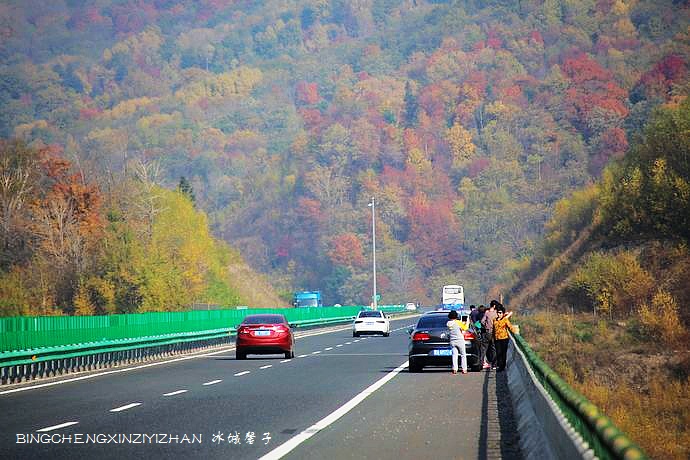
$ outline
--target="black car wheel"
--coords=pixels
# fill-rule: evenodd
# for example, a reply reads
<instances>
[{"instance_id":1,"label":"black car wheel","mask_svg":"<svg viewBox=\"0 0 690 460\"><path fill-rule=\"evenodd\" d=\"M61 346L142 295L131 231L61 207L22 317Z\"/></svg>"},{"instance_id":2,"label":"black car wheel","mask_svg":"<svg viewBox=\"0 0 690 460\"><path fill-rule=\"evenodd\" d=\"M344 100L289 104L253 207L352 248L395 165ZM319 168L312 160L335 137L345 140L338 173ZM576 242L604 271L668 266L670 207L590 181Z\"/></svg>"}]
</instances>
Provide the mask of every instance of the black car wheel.
<instances>
[{"instance_id":1,"label":"black car wheel","mask_svg":"<svg viewBox=\"0 0 690 460\"><path fill-rule=\"evenodd\" d=\"M290 359L294 358L294 352L295 351L291 350L284 353L286 359Z\"/></svg>"},{"instance_id":2,"label":"black car wheel","mask_svg":"<svg viewBox=\"0 0 690 460\"><path fill-rule=\"evenodd\" d=\"M247 356L248 355L244 352L236 351L236 359L239 360L245 360Z\"/></svg>"},{"instance_id":3,"label":"black car wheel","mask_svg":"<svg viewBox=\"0 0 690 460\"><path fill-rule=\"evenodd\" d=\"M410 358L409 361L409 372L415 373L420 372L422 371L423 367L422 363L421 363L416 359Z\"/></svg>"}]
</instances>

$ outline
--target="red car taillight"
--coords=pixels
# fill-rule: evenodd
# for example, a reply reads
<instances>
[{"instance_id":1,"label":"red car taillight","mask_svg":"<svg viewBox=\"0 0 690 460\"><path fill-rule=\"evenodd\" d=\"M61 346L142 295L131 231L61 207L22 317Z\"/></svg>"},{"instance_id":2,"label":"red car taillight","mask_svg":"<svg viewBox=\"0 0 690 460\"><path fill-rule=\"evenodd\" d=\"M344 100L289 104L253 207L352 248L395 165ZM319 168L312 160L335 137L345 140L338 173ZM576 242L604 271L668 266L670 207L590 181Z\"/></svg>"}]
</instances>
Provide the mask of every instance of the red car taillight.
<instances>
[{"instance_id":1,"label":"red car taillight","mask_svg":"<svg viewBox=\"0 0 690 460\"><path fill-rule=\"evenodd\" d=\"M476 338L475 334L473 332L469 331L463 331L463 336L465 340L475 340Z\"/></svg>"},{"instance_id":2,"label":"red car taillight","mask_svg":"<svg viewBox=\"0 0 690 460\"><path fill-rule=\"evenodd\" d=\"M273 327L274 331L278 332L279 333L287 333L289 332L289 328L286 326L282 325L278 325Z\"/></svg>"},{"instance_id":3,"label":"red car taillight","mask_svg":"<svg viewBox=\"0 0 690 460\"><path fill-rule=\"evenodd\" d=\"M248 327L243 326L239 328L237 332L238 335L243 334L249 334L250 331Z\"/></svg>"},{"instance_id":4,"label":"red car taillight","mask_svg":"<svg viewBox=\"0 0 690 460\"><path fill-rule=\"evenodd\" d=\"M431 339L429 338L431 338L429 334L424 332L417 332L412 336L412 340L415 341L426 341Z\"/></svg>"}]
</instances>

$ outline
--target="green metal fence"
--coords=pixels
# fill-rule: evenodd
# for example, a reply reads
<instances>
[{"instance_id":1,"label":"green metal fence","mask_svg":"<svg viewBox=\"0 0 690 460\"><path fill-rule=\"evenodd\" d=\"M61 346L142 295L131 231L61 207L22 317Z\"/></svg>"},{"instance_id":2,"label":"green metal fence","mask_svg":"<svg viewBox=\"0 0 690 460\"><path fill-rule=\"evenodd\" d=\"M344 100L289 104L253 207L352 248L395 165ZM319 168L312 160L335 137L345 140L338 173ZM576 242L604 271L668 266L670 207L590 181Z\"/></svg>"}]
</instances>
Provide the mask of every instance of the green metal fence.
<instances>
[{"instance_id":1,"label":"green metal fence","mask_svg":"<svg viewBox=\"0 0 690 460\"><path fill-rule=\"evenodd\" d=\"M39 348L142 337L148 337L179 333L205 331L226 328L233 328L239 324L246 315L261 313L279 313L284 315L289 322L295 322L353 316L365 307L357 306L339 307L266 309L233 309L178 312L156 312L136 314L125 314L101 316L35 317L16 317L0 318L0 352L27 350ZM400 311L402 306L381 306L382 311Z\"/></svg>"}]
</instances>

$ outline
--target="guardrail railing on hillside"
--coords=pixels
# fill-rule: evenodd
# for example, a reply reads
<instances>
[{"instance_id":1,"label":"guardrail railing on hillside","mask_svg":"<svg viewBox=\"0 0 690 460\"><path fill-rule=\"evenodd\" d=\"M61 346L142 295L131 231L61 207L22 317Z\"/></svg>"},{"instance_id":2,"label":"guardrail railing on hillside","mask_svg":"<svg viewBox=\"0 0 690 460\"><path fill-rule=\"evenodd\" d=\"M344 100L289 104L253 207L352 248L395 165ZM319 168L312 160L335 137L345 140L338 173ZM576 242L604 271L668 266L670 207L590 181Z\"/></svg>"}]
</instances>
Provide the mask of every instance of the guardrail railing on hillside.
<instances>
[{"instance_id":1,"label":"guardrail railing on hillside","mask_svg":"<svg viewBox=\"0 0 690 460\"><path fill-rule=\"evenodd\" d=\"M513 338L524 355L535 375L551 398L561 410L572 427L588 444L597 457L601 459L619 459L630 460L647 459L646 455L638 445L628 438L600 409L571 387L539 357L519 334L512 334Z\"/></svg>"},{"instance_id":2,"label":"guardrail railing on hillside","mask_svg":"<svg viewBox=\"0 0 690 460\"><path fill-rule=\"evenodd\" d=\"M350 321L364 307L352 306L348 307L323 307L317 308L216 310L181 312L170 312L84 317L24 317L0 318L0 345L4 351L0 352L0 383L5 384L54 376L72 372L105 368L123 364L141 362L190 351L196 351L230 342L236 327L246 315L260 313L281 313L295 327L305 327ZM405 310L402 306L383 306L382 310L392 312Z\"/></svg>"}]
</instances>

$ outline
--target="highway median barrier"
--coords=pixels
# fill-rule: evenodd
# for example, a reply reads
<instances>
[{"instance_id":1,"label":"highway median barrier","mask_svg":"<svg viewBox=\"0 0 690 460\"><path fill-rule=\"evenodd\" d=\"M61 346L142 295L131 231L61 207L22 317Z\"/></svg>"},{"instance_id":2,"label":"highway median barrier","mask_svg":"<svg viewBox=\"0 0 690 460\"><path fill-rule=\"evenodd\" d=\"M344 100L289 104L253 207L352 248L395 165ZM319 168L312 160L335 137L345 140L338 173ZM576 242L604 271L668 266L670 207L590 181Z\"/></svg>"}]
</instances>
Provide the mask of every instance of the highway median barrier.
<instances>
[{"instance_id":1,"label":"highway median barrier","mask_svg":"<svg viewBox=\"0 0 690 460\"><path fill-rule=\"evenodd\" d=\"M4 351L0 352L0 383L4 385L57 376L70 373L101 369L161 359L178 354L195 352L232 343L238 325L246 315L261 313L283 313L291 325L297 329L351 322L356 313L367 307L350 306L345 307L292 308L282 309L234 309L181 312L166 312L120 315L80 317L22 317L0 318L0 344ZM396 314L404 309L402 305L381 307L388 313Z\"/></svg>"}]
</instances>

